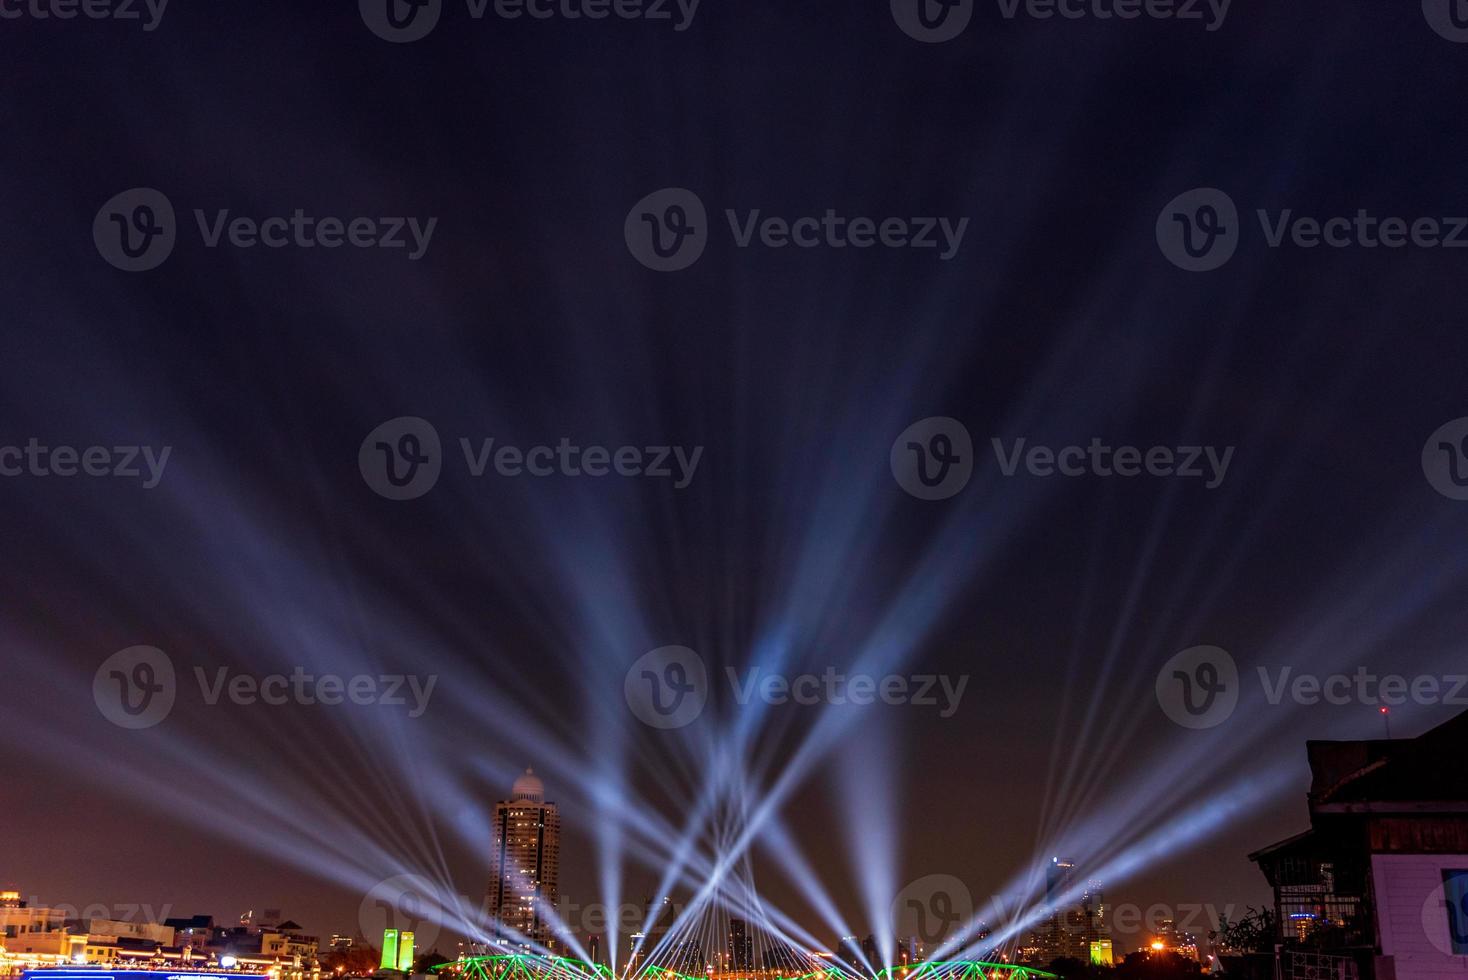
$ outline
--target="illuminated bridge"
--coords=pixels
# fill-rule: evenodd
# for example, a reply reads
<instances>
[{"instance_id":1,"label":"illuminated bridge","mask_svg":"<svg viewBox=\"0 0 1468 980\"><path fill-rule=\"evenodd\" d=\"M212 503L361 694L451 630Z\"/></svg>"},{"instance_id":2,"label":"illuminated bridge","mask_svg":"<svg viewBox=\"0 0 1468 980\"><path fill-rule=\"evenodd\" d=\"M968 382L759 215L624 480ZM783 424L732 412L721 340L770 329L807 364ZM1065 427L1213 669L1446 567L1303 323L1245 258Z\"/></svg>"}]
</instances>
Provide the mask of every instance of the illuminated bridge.
<instances>
[{"instance_id":1,"label":"illuminated bridge","mask_svg":"<svg viewBox=\"0 0 1468 980\"><path fill-rule=\"evenodd\" d=\"M964 960L927 962L884 969L871 978L820 960L812 960L809 971L802 973L795 970L712 970L705 974L687 974L657 965L647 965L633 971L632 980L1060 980L1054 974L1021 965ZM570 958L508 954L466 957L435 969L462 980L629 980L627 972L617 977L607 966Z\"/></svg>"}]
</instances>

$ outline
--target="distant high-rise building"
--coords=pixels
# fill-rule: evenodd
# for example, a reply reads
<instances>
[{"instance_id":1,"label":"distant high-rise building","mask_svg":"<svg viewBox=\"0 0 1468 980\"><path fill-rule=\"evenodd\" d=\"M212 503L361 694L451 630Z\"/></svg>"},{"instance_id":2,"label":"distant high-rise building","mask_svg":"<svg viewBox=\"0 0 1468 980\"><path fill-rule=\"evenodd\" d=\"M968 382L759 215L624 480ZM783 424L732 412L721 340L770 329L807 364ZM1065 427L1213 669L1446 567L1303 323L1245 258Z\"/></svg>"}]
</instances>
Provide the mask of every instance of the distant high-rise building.
<instances>
[{"instance_id":1,"label":"distant high-rise building","mask_svg":"<svg viewBox=\"0 0 1468 980\"><path fill-rule=\"evenodd\" d=\"M1056 909L1061 903L1065 892L1074 885L1076 870L1075 862L1064 861L1056 857L1047 868L1046 881L1046 897L1047 903L1051 909Z\"/></svg>"},{"instance_id":2,"label":"distant high-rise building","mask_svg":"<svg viewBox=\"0 0 1468 980\"><path fill-rule=\"evenodd\" d=\"M1151 948L1155 951L1165 951L1175 953L1187 959L1200 960L1198 943L1196 937L1179 929L1173 919L1163 919L1159 921Z\"/></svg>"},{"instance_id":3,"label":"distant high-rise building","mask_svg":"<svg viewBox=\"0 0 1468 980\"><path fill-rule=\"evenodd\" d=\"M674 943L669 953L668 966L675 972L690 976L694 976L708 969L702 945L695 940L688 939Z\"/></svg>"},{"instance_id":4,"label":"distant high-rise building","mask_svg":"<svg viewBox=\"0 0 1468 980\"><path fill-rule=\"evenodd\" d=\"M735 970L750 970L754 967L753 940L746 921L741 919L730 919L729 926L728 947L727 952L729 968Z\"/></svg>"},{"instance_id":5,"label":"distant high-rise building","mask_svg":"<svg viewBox=\"0 0 1468 980\"><path fill-rule=\"evenodd\" d=\"M559 813L555 803L545 801L544 785L530 768L513 784L509 800L497 802L494 812L494 834L488 902L489 910L503 930L501 941L518 943L528 940L547 946L552 944L552 936L547 923L548 911L558 903L559 853Z\"/></svg>"},{"instance_id":6,"label":"distant high-rise building","mask_svg":"<svg viewBox=\"0 0 1468 980\"><path fill-rule=\"evenodd\" d=\"M881 970L884 966L876 939L873 935L867 935L862 941L860 946L862 953L866 960L874 969Z\"/></svg>"},{"instance_id":7,"label":"distant high-rise building","mask_svg":"<svg viewBox=\"0 0 1468 980\"><path fill-rule=\"evenodd\" d=\"M1108 910L1104 902L1101 883L1094 879L1087 881L1084 889L1080 888L1076 863L1055 857L1046 870L1046 902L1049 912L1048 920L1038 937L1040 958L1044 963L1064 957L1086 962L1091 958L1092 944L1109 938Z\"/></svg>"},{"instance_id":8,"label":"distant high-rise building","mask_svg":"<svg viewBox=\"0 0 1468 980\"><path fill-rule=\"evenodd\" d=\"M629 934L626 964L626 971L632 972L643 963L648 950L646 933L640 931Z\"/></svg>"},{"instance_id":9,"label":"distant high-rise building","mask_svg":"<svg viewBox=\"0 0 1468 980\"><path fill-rule=\"evenodd\" d=\"M789 976L792 970L796 971L794 975L802 975L810 970L800 968L809 962L809 957L798 952L788 943L772 939L764 949L760 958L762 968L779 976Z\"/></svg>"},{"instance_id":10,"label":"distant high-rise building","mask_svg":"<svg viewBox=\"0 0 1468 980\"><path fill-rule=\"evenodd\" d=\"M1110 908L1105 901L1102 883L1095 878L1088 881L1084 901L1091 913L1091 924L1096 933L1095 939L1109 939L1111 934L1110 919Z\"/></svg>"}]
</instances>

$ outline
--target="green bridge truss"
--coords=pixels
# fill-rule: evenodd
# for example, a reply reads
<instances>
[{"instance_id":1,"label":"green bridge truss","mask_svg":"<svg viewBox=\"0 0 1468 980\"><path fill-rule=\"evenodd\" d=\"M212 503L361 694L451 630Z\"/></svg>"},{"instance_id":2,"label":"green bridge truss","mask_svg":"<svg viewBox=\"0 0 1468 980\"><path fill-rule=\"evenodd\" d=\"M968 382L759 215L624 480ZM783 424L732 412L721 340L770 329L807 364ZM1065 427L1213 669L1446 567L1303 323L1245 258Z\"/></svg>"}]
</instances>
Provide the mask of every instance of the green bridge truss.
<instances>
[{"instance_id":1,"label":"green bridge truss","mask_svg":"<svg viewBox=\"0 0 1468 980\"><path fill-rule=\"evenodd\" d=\"M607 966L570 958L505 954L468 957L434 968L464 980L628 980L614 976ZM966 960L925 962L885 969L877 974L875 980L1060 980L1056 975L1027 966ZM724 980L743 978L750 980L863 980L836 966L819 968L803 974L770 970L724 972L716 975ZM687 975L655 964L637 970L635 980L710 980L706 974Z\"/></svg>"},{"instance_id":2,"label":"green bridge truss","mask_svg":"<svg viewBox=\"0 0 1468 980\"><path fill-rule=\"evenodd\" d=\"M910 966L883 969L877 975L877 980L1037 980L1060 980L1056 975L1027 966L966 960L921 962Z\"/></svg>"}]
</instances>

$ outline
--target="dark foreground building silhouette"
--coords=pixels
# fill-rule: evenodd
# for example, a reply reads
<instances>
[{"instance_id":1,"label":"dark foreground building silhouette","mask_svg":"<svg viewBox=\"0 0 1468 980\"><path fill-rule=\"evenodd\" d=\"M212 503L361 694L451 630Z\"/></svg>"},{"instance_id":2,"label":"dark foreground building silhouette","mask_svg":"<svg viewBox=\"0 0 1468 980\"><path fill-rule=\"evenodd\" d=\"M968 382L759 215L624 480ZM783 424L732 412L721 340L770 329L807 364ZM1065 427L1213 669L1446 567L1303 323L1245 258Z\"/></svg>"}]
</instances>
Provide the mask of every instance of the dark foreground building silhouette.
<instances>
[{"instance_id":1,"label":"dark foreground building silhouette","mask_svg":"<svg viewBox=\"0 0 1468 980\"><path fill-rule=\"evenodd\" d=\"M1252 854L1274 889L1278 927L1275 975L1286 979L1439 980L1468 977L1468 716L1467 712L1414 739L1306 743L1313 778L1308 800L1312 830Z\"/></svg>"}]
</instances>

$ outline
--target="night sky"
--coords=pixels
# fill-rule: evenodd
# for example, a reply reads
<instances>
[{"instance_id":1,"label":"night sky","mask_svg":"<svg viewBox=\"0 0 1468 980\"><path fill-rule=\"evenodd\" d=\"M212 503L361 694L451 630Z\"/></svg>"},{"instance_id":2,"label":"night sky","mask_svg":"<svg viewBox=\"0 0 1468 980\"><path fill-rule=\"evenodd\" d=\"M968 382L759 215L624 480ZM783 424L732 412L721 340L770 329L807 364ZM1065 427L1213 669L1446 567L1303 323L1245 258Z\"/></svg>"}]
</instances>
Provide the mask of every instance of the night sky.
<instances>
[{"instance_id":1,"label":"night sky","mask_svg":"<svg viewBox=\"0 0 1468 980\"><path fill-rule=\"evenodd\" d=\"M1254 214L1468 216L1461 97L1468 47L1438 36L1414 3L1233 3L1225 22L1011 18L984 2L959 38L928 45L900 31L885 0L703 0L685 31L674 21L472 18L459 0L420 42L384 42L349 2L213 4L174 0L155 30L120 20L2 19L0 446L172 446L163 479L0 477L0 633L7 667L0 691L0 879L47 903L150 903L183 915L279 907L313 933L355 932L365 883L407 871L438 874L476 900L488 876L486 809L532 764L563 809L562 894L584 903L598 896L598 786L616 783L676 825L746 713L722 678L783 653L787 673L877 663L877 672L970 677L951 718L917 705L830 708L846 724L801 771L779 817L843 915L868 933L861 877L888 862L897 886L929 874L957 875L980 901L1060 848L1103 847L1116 826L1155 827L1196 806L1215 814L1107 885L1112 902L1262 904L1268 889L1246 854L1307 827L1305 739L1381 736L1373 705L1267 705L1253 670L1461 674L1468 505L1433 490L1420 460L1430 434L1468 412L1467 253L1448 248L1270 248ZM193 672L290 673L436 674L434 699L419 719L395 707L205 704ZM471 476L457 440L552 446L564 437L579 445L704 447L695 479ZM969 218L960 250L737 247L724 213ZM1036 444L1235 447L1226 479L1003 476L990 438ZM428 249L205 247L194 210L261 219L276 215L438 218ZM677 732L641 726L623 696L625 673L645 652L674 643L699 651L716 682L705 717ZM1168 721L1153 687L1170 656L1201 643L1228 649L1245 673L1246 703L1221 727L1193 732ZM111 654L138 644L166 650L181 675L173 714L144 732L117 728L93 703L93 675ZM950 500L919 501L894 481L888 451L906 426L935 415L962 421L978 453L972 483ZM1242 215L1237 254L1214 272L1182 271L1159 250L1154 227L1166 202L1197 186L1224 189ZM103 261L90 230L105 201L132 187L158 188L177 210L178 243L161 267L130 274ZM418 500L386 500L364 482L357 451L374 427L403 415L430 420L446 447L439 484ZM692 189L708 208L708 249L678 273L645 269L623 239L630 207L667 186ZM790 704L759 713L743 799L754 807L825 713ZM836 938L757 844L752 868L760 893L826 942ZM1398 708L1392 734L1413 736L1463 709L1439 704ZM628 851L624 898L640 899L657 879Z\"/></svg>"}]
</instances>

